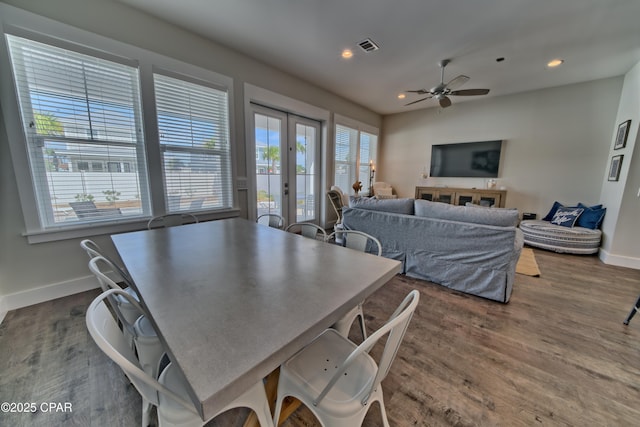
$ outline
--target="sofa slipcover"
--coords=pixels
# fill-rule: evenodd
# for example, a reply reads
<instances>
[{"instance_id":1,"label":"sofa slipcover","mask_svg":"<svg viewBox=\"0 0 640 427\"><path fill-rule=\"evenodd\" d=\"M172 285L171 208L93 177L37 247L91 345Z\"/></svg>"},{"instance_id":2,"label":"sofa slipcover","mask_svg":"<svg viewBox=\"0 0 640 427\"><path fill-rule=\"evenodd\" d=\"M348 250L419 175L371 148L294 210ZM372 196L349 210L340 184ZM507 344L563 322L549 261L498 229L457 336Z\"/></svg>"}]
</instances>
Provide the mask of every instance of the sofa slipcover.
<instances>
[{"instance_id":1,"label":"sofa slipcover","mask_svg":"<svg viewBox=\"0 0 640 427\"><path fill-rule=\"evenodd\" d=\"M383 256L401 261L405 275L430 281L463 292L506 303L510 297L515 277L515 269L523 244L522 232L515 226L498 226L395 213L368 209L350 207L343 210L343 223L346 228L365 232L379 239L383 248ZM445 204L420 200L415 202L439 204L444 208ZM518 214L516 210L510 215L515 215L516 223ZM486 212L478 212L478 215L486 215Z\"/></svg>"}]
</instances>

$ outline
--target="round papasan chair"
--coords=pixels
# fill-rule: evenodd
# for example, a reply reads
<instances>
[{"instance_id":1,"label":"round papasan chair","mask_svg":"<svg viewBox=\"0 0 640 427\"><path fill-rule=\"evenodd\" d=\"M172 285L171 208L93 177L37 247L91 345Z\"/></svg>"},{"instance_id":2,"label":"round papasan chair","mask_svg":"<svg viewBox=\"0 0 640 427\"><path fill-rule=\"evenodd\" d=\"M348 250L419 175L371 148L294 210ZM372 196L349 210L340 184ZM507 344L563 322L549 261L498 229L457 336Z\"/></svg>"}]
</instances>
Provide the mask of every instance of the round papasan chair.
<instances>
[{"instance_id":1,"label":"round papasan chair","mask_svg":"<svg viewBox=\"0 0 640 427\"><path fill-rule=\"evenodd\" d=\"M522 220L519 226L523 233L524 237L524 243L528 245L561 253L580 254L593 254L598 252L601 243L602 231L598 229L592 229L576 226L570 228L553 224L548 221L540 220Z\"/></svg>"}]
</instances>

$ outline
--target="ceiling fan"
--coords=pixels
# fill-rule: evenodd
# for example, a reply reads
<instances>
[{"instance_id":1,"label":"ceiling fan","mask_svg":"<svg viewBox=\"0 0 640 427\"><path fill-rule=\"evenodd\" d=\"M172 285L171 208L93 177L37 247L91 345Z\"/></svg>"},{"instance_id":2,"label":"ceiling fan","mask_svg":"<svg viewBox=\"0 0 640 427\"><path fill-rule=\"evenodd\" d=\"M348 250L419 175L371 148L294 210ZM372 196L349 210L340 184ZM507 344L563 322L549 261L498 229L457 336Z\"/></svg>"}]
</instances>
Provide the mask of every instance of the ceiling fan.
<instances>
[{"instance_id":1,"label":"ceiling fan","mask_svg":"<svg viewBox=\"0 0 640 427\"><path fill-rule=\"evenodd\" d=\"M406 92L416 93L420 95L428 95L427 97L405 104L405 106L411 105L429 99L434 98L438 100L440 107L445 108L449 107L452 103L449 96L468 96L485 95L489 93L489 89L474 89L454 90L467 82L470 78L464 75L460 75L454 78L445 84L444 81L444 70L446 65L450 63L450 60L446 59L440 61L438 64L441 69L441 80L440 84L430 89L409 90Z\"/></svg>"}]
</instances>

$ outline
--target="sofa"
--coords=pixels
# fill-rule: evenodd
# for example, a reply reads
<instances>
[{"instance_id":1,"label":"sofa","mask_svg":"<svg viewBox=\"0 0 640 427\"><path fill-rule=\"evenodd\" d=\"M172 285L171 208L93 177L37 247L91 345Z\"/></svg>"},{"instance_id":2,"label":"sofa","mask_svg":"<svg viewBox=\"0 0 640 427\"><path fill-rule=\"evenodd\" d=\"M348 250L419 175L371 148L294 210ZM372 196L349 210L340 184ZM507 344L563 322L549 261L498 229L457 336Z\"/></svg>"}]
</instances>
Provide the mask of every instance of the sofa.
<instances>
[{"instance_id":1,"label":"sofa","mask_svg":"<svg viewBox=\"0 0 640 427\"><path fill-rule=\"evenodd\" d=\"M509 301L515 277L515 270L523 245L522 232L517 228L519 211L510 209L458 206L424 200L404 199L379 200L370 198L351 198L349 206L343 209L343 227L358 230L376 237L382 244L382 255L403 262L402 272L408 276L426 280L466 293L505 303Z\"/></svg>"},{"instance_id":2,"label":"sofa","mask_svg":"<svg viewBox=\"0 0 640 427\"><path fill-rule=\"evenodd\" d=\"M580 203L573 206L565 206L556 200L548 213L542 220L525 220L520 223L520 228L523 232L525 245L536 247L560 253L579 254L594 254L599 252L602 236L600 228L606 213L606 208L601 204L590 206Z\"/></svg>"}]
</instances>

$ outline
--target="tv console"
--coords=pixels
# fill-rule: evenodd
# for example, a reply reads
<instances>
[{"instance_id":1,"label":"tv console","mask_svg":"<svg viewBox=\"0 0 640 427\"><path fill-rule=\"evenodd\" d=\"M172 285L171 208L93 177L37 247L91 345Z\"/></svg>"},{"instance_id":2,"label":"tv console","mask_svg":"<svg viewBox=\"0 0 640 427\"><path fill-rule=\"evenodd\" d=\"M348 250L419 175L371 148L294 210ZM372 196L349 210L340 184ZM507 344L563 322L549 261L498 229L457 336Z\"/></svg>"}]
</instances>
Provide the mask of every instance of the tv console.
<instances>
[{"instance_id":1,"label":"tv console","mask_svg":"<svg viewBox=\"0 0 640 427\"><path fill-rule=\"evenodd\" d=\"M464 206L468 202L482 206L492 207L491 206L504 208L505 206L507 191L505 190L465 188L439 187L416 187L415 192L415 198L420 199Z\"/></svg>"}]
</instances>

